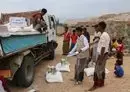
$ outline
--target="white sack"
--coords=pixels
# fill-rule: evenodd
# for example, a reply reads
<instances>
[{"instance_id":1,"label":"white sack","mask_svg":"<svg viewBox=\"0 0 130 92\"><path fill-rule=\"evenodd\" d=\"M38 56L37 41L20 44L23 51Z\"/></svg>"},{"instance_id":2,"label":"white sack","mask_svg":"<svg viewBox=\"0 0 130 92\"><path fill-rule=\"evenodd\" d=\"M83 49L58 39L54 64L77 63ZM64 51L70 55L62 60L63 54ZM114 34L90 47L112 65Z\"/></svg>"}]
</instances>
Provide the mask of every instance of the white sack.
<instances>
[{"instance_id":1,"label":"white sack","mask_svg":"<svg viewBox=\"0 0 130 92\"><path fill-rule=\"evenodd\" d=\"M73 52L75 53L70 52L68 56L67 54L67 57L71 57L79 54L79 52Z\"/></svg>"},{"instance_id":2,"label":"white sack","mask_svg":"<svg viewBox=\"0 0 130 92\"><path fill-rule=\"evenodd\" d=\"M88 67L95 67L95 63L96 62L90 61L88 65Z\"/></svg>"},{"instance_id":3,"label":"white sack","mask_svg":"<svg viewBox=\"0 0 130 92\"><path fill-rule=\"evenodd\" d=\"M113 50L111 51L116 52L116 49L114 48L111 49Z\"/></svg>"},{"instance_id":4,"label":"white sack","mask_svg":"<svg viewBox=\"0 0 130 92\"><path fill-rule=\"evenodd\" d=\"M32 25L26 27L20 28L22 27L16 27L6 26L8 27L8 31L11 32L33 32L38 30L33 29Z\"/></svg>"},{"instance_id":5,"label":"white sack","mask_svg":"<svg viewBox=\"0 0 130 92\"><path fill-rule=\"evenodd\" d=\"M94 72L95 68L93 67L89 67L91 68L85 68L84 70L85 74L89 77L89 76L93 76L94 74ZM105 72L106 74L110 72L109 71L108 69L105 69Z\"/></svg>"},{"instance_id":6,"label":"white sack","mask_svg":"<svg viewBox=\"0 0 130 92\"><path fill-rule=\"evenodd\" d=\"M56 72L55 74L49 73L47 71L46 76L46 81L50 83L57 82L63 82L63 78L61 72Z\"/></svg>"},{"instance_id":7,"label":"white sack","mask_svg":"<svg viewBox=\"0 0 130 92\"><path fill-rule=\"evenodd\" d=\"M65 72L70 72L70 67L69 69L70 64L67 64L63 65L60 63L59 62L56 66L56 70L58 71Z\"/></svg>"}]
</instances>

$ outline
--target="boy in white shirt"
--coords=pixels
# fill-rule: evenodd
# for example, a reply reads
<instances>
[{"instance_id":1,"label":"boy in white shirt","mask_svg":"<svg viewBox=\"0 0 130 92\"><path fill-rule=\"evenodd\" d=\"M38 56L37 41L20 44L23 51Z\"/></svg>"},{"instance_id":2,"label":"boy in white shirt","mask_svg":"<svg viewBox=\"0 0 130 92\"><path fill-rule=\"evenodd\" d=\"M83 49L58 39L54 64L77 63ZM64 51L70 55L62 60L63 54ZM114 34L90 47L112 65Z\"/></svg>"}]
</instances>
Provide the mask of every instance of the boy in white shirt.
<instances>
[{"instance_id":1,"label":"boy in white shirt","mask_svg":"<svg viewBox=\"0 0 130 92\"><path fill-rule=\"evenodd\" d=\"M77 85L82 83L82 82L84 78L84 69L87 63L87 61L89 57L89 44L87 39L83 34L83 29L80 27L76 28L76 29L78 37L77 42L75 46L70 53L70 54L76 51L78 52L77 59L77 61L75 65L75 75L74 80L76 83L74 84L78 84Z\"/></svg>"}]
</instances>

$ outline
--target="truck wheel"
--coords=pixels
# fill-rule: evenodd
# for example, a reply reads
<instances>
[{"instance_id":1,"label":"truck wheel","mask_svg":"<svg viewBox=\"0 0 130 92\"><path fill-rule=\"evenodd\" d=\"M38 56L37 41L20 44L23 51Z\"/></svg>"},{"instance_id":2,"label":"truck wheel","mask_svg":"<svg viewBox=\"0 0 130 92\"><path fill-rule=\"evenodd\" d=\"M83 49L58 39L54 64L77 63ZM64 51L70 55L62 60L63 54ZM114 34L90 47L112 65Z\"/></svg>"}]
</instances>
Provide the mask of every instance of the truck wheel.
<instances>
[{"instance_id":1,"label":"truck wheel","mask_svg":"<svg viewBox=\"0 0 130 92\"><path fill-rule=\"evenodd\" d=\"M17 78L16 76L17 80L17 85L24 87L29 87L32 83L34 79L34 58L30 55L28 55L24 57L23 62L21 66L17 72L17 76L16 74Z\"/></svg>"},{"instance_id":2,"label":"truck wheel","mask_svg":"<svg viewBox=\"0 0 130 92\"><path fill-rule=\"evenodd\" d=\"M50 54L48 58L51 60L54 60L55 56L55 51L54 49L51 53L50 51Z\"/></svg>"}]
</instances>

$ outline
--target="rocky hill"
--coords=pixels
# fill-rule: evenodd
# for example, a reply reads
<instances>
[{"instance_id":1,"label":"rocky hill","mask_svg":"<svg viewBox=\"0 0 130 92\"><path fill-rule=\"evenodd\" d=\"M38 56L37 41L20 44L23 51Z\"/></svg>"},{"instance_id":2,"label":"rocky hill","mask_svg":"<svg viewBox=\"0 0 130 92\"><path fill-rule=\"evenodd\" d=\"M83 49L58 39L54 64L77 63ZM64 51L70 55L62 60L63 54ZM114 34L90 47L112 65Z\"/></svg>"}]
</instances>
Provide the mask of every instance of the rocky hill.
<instances>
[{"instance_id":1,"label":"rocky hill","mask_svg":"<svg viewBox=\"0 0 130 92\"><path fill-rule=\"evenodd\" d=\"M97 17L90 18L88 19L89 18L79 19L74 19L66 20L65 23L69 25L74 25L78 23L79 22L96 22L104 20L105 21L130 21L130 12L125 13L113 14L108 14Z\"/></svg>"},{"instance_id":2,"label":"rocky hill","mask_svg":"<svg viewBox=\"0 0 130 92\"><path fill-rule=\"evenodd\" d=\"M122 13L118 14L109 14L101 16L98 18L99 20L102 19L100 20L113 21L130 21L130 12L126 13Z\"/></svg>"},{"instance_id":3,"label":"rocky hill","mask_svg":"<svg viewBox=\"0 0 130 92\"><path fill-rule=\"evenodd\" d=\"M90 34L93 34L94 32L94 28L90 27L94 24L96 24L100 21L105 21L107 23L107 27L106 30L109 34L111 37L112 38L119 38L124 36L126 38L124 42L127 49L126 49L130 54L130 12L126 12L128 13L111 14L102 15L102 16L89 19L85 18L85 19L67 20L66 23L71 26L72 25L77 25L75 26L82 25L87 25L91 26L87 28Z\"/></svg>"}]
</instances>

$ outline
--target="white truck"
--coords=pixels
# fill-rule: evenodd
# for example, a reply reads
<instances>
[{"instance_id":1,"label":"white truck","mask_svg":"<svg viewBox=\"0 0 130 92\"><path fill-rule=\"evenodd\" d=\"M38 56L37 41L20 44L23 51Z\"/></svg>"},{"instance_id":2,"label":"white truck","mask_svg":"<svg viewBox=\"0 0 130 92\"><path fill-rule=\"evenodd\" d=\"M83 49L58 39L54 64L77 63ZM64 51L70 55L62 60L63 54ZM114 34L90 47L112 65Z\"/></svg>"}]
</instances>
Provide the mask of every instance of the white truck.
<instances>
[{"instance_id":1,"label":"white truck","mask_svg":"<svg viewBox=\"0 0 130 92\"><path fill-rule=\"evenodd\" d=\"M39 63L42 59L46 58L50 59L54 59L55 55L55 50L58 44L57 45L56 38L56 23L55 16L46 14L45 16L44 14L44 19L47 25L47 30L43 33L41 33L35 30L31 31L27 27L25 28L17 28L20 31L13 31L17 29L15 28L13 29L10 28L6 25L1 25L0 28L0 71L5 70L9 70L10 72L10 76L8 76L8 79L13 80L14 80L17 85L20 86L24 87L28 87L32 84L34 77L35 73L34 70L34 66ZM1 73L0 76L2 76ZM12 31L9 30L11 29ZM5 76L4 74L3 76Z\"/></svg>"}]
</instances>

